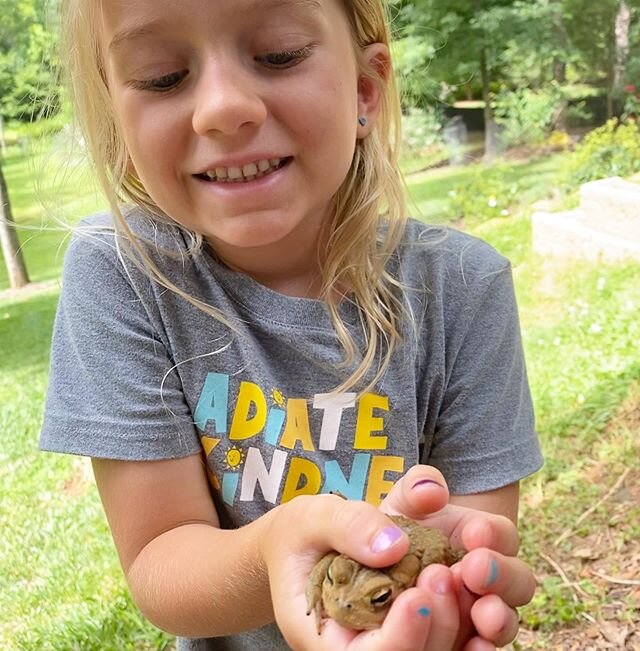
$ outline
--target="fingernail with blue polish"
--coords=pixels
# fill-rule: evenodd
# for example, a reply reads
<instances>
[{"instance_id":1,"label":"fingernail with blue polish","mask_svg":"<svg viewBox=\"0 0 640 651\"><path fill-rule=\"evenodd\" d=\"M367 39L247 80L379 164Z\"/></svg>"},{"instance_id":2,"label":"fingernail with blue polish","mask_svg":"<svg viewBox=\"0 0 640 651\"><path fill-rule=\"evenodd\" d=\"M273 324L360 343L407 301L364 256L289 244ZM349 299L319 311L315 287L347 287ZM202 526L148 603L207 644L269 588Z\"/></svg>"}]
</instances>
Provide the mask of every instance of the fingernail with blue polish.
<instances>
[{"instance_id":1,"label":"fingernail with blue polish","mask_svg":"<svg viewBox=\"0 0 640 651\"><path fill-rule=\"evenodd\" d=\"M491 558L489 566L489 575L485 587L488 587L495 583L498 578L499 572L497 562L495 558Z\"/></svg>"},{"instance_id":2,"label":"fingernail with blue polish","mask_svg":"<svg viewBox=\"0 0 640 651\"><path fill-rule=\"evenodd\" d=\"M425 618L429 616L431 611L428 607L423 606L419 608L417 612L419 616Z\"/></svg>"},{"instance_id":3,"label":"fingernail with blue polish","mask_svg":"<svg viewBox=\"0 0 640 651\"><path fill-rule=\"evenodd\" d=\"M374 539L371 545L371 549L375 554L389 549L403 537L403 531L397 527L388 527L381 530Z\"/></svg>"}]
</instances>

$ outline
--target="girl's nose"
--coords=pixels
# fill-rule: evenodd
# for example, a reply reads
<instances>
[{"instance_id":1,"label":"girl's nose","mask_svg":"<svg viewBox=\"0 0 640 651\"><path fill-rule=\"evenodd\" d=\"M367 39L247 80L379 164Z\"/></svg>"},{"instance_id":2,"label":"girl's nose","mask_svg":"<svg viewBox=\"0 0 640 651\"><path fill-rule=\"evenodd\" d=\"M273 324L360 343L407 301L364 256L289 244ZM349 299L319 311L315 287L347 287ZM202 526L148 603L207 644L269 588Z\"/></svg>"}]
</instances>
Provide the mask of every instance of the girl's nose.
<instances>
[{"instance_id":1,"label":"girl's nose","mask_svg":"<svg viewBox=\"0 0 640 651\"><path fill-rule=\"evenodd\" d=\"M264 122L267 113L265 103L256 91L256 84L246 70L237 70L228 66L220 67L212 63L203 73L197 87L192 119L194 131L202 136L215 131L228 135L232 135L245 125L257 126Z\"/></svg>"}]
</instances>

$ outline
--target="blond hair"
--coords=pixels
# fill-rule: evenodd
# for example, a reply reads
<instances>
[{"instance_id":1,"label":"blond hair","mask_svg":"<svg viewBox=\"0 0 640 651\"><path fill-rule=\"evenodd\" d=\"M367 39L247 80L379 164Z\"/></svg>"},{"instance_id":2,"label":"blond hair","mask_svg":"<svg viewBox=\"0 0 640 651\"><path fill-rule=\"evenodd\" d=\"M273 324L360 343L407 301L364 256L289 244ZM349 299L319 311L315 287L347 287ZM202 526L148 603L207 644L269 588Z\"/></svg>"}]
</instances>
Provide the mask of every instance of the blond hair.
<instances>
[{"instance_id":1,"label":"blond hair","mask_svg":"<svg viewBox=\"0 0 640 651\"><path fill-rule=\"evenodd\" d=\"M353 371L334 391L342 391L363 383L375 368L375 376L366 382L367 390L382 377L401 338L401 320L404 313L400 284L387 269L387 263L401 241L406 222L404 187L398 164L399 149L401 142L401 109L395 77L391 65L384 73L386 78L382 79L381 72L365 62L361 52L366 46L376 43L390 44L389 22L381 0L344 0L344 8L349 20L357 60L361 74L381 88L381 106L375 126L367 137L357 141L354 157L348 174L335 196L327 250L323 255L321 299L326 302L337 334L345 353L342 367ZM62 48L76 120L82 132L93 167L112 210L117 243L123 253L151 278L233 329L233 324L223 312L185 293L164 276L128 225L122 209L126 203L136 204L159 220L167 219L148 194L140 181L128 172L128 153L115 116L107 87L100 49L101 10L99 2L86 0L61 0ZM340 316L338 306L339 287L347 287L360 309L366 346L361 352ZM204 240L200 234L187 231L190 236L189 254L198 253Z\"/></svg>"}]
</instances>

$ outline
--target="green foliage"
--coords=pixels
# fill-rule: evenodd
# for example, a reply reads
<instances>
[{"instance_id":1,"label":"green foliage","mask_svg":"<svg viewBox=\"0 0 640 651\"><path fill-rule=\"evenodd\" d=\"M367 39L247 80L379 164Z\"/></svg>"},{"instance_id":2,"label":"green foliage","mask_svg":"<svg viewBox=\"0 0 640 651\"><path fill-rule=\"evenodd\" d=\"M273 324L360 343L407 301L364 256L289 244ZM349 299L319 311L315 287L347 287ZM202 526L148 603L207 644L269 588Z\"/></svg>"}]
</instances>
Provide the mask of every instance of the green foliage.
<instances>
[{"instance_id":1,"label":"green foliage","mask_svg":"<svg viewBox=\"0 0 640 651\"><path fill-rule=\"evenodd\" d=\"M556 577L550 577L542 581L542 585L535 595L530 605L523 611L522 620L527 627L535 630L540 629L547 629L551 627L570 623L575 621L584 609L581 603L573 599L572 587L565 585L561 579Z\"/></svg>"},{"instance_id":2,"label":"green foliage","mask_svg":"<svg viewBox=\"0 0 640 651\"><path fill-rule=\"evenodd\" d=\"M630 84L624 87L623 102L623 109L622 120L624 121L633 119L636 120L640 118L640 92L636 86L632 84Z\"/></svg>"},{"instance_id":3,"label":"green foliage","mask_svg":"<svg viewBox=\"0 0 640 651\"><path fill-rule=\"evenodd\" d=\"M603 126L590 132L576 150L569 161L567 171L569 182L573 187L589 181L614 176L628 176L640 170L640 125L634 122L621 123L616 119L611 119Z\"/></svg>"},{"instance_id":4,"label":"green foliage","mask_svg":"<svg viewBox=\"0 0 640 651\"><path fill-rule=\"evenodd\" d=\"M517 199L520 188L519 182L513 178L511 168L504 164L499 164L490 168L479 167L465 184L449 192L448 218L452 220L464 220L466 224L475 224L499 217L506 217L510 215L514 203Z\"/></svg>"},{"instance_id":5,"label":"green foliage","mask_svg":"<svg viewBox=\"0 0 640 651\"><path fill-rule=\"evenodd\" d=\"M550 85L545 88L536 90L524 87L514 90L503 90L496 95L492 103L495 121L502 127L501 135L507 145L534 145L542 143L554 129L564 101L561 91L557 85Z\"/></svg>"},{"instance_id":6,"label":"green foliage","mask_svg":"<svg viewBox=\"0 0 640 651\"><path fill-rule=\"evenodd\" d=\"M3 19L0 23L0 114L7 119L30 121L55 114L59 110L60 98L59 64L56 51L57 45L57 32L49 28L48 24L53 16L45 0L0 0L0 15Z\"/></svg>"},{"instance_id":7,"label":"green foliage","mask_svg":"<svg viewBox=\"0 0 640 651\"><path fill-rule=\"evenodd\" d=\"M403 100L406 105L413 106L421 106L431 101L438 90L437 83L430 70L430 66L437 52L438 44L436 40L438 37L432 33L422 34L423 35L412 34L396 40L392 45L392 53L394 64L394 69L398 79Z\"/></svg>"},{"instance_id":8,"label":"green foliage","mask_svg":"<svg viewBox=\"0 0 640 651\"><path fill-rule=\"evenodd\" d=\"M403 115L403 142L405 149L411 152L415 152L422 151L432 146L441 144L442 140L442 117L438 111L432 107L427 107L424 109L412 108L408 110L407 114Z\"/></svg>"}]
</instances>

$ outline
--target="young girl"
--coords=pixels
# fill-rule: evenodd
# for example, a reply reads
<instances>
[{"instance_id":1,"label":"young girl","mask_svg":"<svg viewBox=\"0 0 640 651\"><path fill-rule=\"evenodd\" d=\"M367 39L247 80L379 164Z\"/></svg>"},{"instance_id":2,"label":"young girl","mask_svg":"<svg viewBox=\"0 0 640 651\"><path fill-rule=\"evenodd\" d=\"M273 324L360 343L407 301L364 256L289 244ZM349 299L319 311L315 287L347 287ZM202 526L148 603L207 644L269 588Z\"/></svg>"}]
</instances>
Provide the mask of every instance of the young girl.
<instances>
[{"instance_id":1,"label":"young girl","mask_svg":"<svg viewBox=\"0 0 640 651\"><path fill-rule=\"evenodd\" d=\"M51 377L41 444L44 449L92 456L97 484L127 580L137 604L154 624L180 637L179 649L252 649L480 651L510 642L518 629L515 607L530 601L535 579L517 556L518 481L540 467L509 264L486 244L460 233L428 229L406 218L396 150L400 114L381 0L65 0L63 22L73 101L95 166L111 204L111 213L88 220L68 249L53 343ZM431 566L395 601L381 629L360 634L326 621L320 636L306 610L304 590L309 571L322 555L333 548L369 565L383 567L399 560L409 542L384 513L400 513L446 532L455 547L471 550L456 567Z\"/></svg>"}]
</instances>

